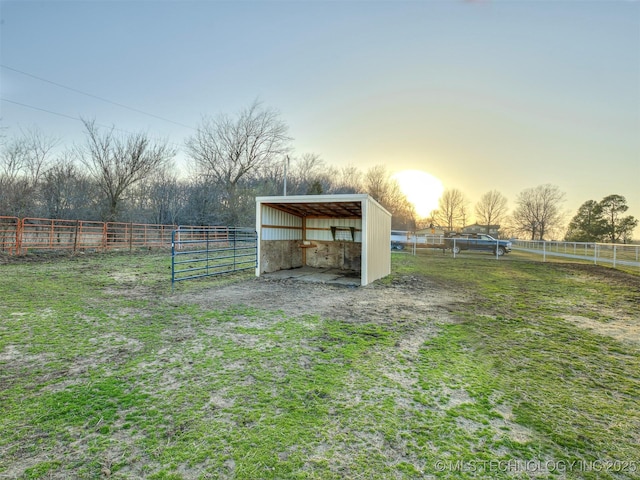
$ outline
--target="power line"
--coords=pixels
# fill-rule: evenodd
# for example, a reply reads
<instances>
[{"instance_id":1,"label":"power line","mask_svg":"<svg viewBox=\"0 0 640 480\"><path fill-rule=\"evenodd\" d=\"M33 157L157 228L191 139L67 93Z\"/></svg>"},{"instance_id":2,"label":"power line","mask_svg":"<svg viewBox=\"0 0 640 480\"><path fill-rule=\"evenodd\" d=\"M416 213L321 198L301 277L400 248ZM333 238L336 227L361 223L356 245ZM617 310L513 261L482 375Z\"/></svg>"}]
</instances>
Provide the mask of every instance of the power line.
<instances>
[{"instance_id":1,"label":"power line","mask_svg":"<svg viewBox=\"0 0 640 480\"><path fill-rule=\"evenodd\" d=\"M85 121L81 118L49 110L31 105L26 104L1 97L0 96L0 100L20 106L44 112L84 123ZM96 123L95 125L105 128L111 128L114 130L133 135L134 133L111 126Z\"/></svg>"},{"instance_id":2,"label":"power line","mask_svg":"<svg viewBox=\"0 0 640 480\"><path fill-rule=\"evenodd\" d=\"M82 119L68 115L51 111L46 109L41 108L15 101L7 99L3 97L0 97L0 100L17 105L24 107L29 108L40 111L55 115L74 120L81 121Z\"/></svg>"},{"instance_id":3,"label":"power line","mask_svg":"<svg viewBox=\"0 0 640 480\"><path fill-rule=\"evenodd\" d=\"M132 111L155 118L160 120L178 125L192 130L196 130L195 128L172 120L168 119L116 102L107 99L99 96L76 89L41 77L19 70L0 63L0 67L53 85L79 94L83 95Z\"/></svg>"},{"instance_id":4,"label":"power line","mask_svg":"<svg viewBox=\"0 0 640 480\"><path fill-rule=\"evenodd\" d=\"M12 100L0 96L1 101L17 105L23 107L47 113L69 119L84 123L86 122L82 118L76 117L69 115L30 105ZM134 133L126 130L103 124L95 123L96 126L110 129L131 135L135 135ZM173 142L166 142L178 148L181 148L181 146Z\"/></svg>"}]
</instances>

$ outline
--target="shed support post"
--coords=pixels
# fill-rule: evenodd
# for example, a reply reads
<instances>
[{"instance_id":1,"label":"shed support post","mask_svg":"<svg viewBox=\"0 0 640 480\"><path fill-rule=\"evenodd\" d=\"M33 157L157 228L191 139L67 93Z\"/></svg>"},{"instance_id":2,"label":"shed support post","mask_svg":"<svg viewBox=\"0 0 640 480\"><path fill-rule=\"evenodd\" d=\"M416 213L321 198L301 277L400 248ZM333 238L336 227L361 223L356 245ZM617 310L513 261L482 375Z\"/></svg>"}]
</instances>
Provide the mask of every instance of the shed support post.
<instances>
[{"instance_id":1,"label":"shed support post","mask_svg":"<svg viewBox=\"0 0 640 480\"><path fill-rule=\"evenodd\" d=\"M302 218L302 243L304 246L304 242L307 240L306 233L306 218L304 215ZM306 248L302 248L302 266L306 266L307 264L307 255Z\"/></svg>"}]
</instances>

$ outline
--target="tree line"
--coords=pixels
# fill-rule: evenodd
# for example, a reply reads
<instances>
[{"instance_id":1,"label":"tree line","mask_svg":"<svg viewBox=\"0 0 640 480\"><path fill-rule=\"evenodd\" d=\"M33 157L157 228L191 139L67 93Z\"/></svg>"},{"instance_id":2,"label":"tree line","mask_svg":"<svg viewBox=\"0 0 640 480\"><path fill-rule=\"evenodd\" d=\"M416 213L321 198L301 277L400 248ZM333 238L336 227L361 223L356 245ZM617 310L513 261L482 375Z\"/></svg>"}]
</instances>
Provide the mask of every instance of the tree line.
<instances>
[{"instance_id":1,"label":"tree line","mask_svg":"<svg viewBox=\"0 0 640 480\"><path fill-rule=\"evenodd\" d=\"M628 208L625 197L617 194L608 195L599 202L592 200L585 202L567 225L562 206L566 195L555 185L546 184L524 190L517 195L513 211L509 211L507 198L496 190L486 192L474 206L475 219L478 224L485 225L489 234L490 226L499 225L502 237L518 237L533 240L558 239L562 238L566 241L587 242L631 243L634 229L638 226L638 220L629 215L624 215ZM449 230L458 230L460 225L466 225L470 213L467 200L462 192L456 189L449 189L444 192L439 202L439 207L427 221L431 224L446 226Z\"/></svg>"},{"instance_id":2,"label":"tree line","mask_svg":"<svg viewBox=\"0 0 640 480\"><path fill-rule=\"evenodd\" d=\"M84 142L58 151L60 141L34 129L23 131L17 137L3 138L0 156L0 215L7 216L171 224L248 226L255 224L255 196L282 195L286 184L287 195L368 193L393 214L392 229L413 230L433 224L451 230L459 229L471 220L469 202L458 189L446 189L437 208L428 218L418 218L414 208L383 164L363 171L354 166L338 168L328 165L316 152L294 156L287 126L276 110L255 102L237 114L203 118L195 133L186 139L183 151L187 160L187 175L179 175L174 162L179 151L167 141L153 140L145 133L130 133L100 126L93 120L83 120ZM523 191L516 200L514 210L509 215L507 199L495 189L482 196L474 208L475 222L486 225L502 225L502 235L542 238L557 234L565 226L560 204L565 196L556 186L544 185ZM569 226L566 238L617 241L627 241L638 220L621 215L626 209L624 197L612 195L618 199L584 204Z\"/></svg>"},{"instance_id":3,"label":"tree line","mask_svg":"<svg viewBox=\"0 0 640 480\"><path fill-rule=\"evenodd\" d=\"M353 166L336 168L329 165L316 153L307 153L294 158L287 126L275 110L255 102L235 116L204 117L194 134L186 139L184 149L188 162L186 175L180 175L175 164L177 149L165 141L153 140L146 133L129 133L98 126L94 120L83 120L84 140L81 144L59 150L59 141L35 129L23 131L18 136L3 139L0 154L0 216L8 216L172 224L248 226L255 224L255 196L282 195L286 180L288 195L315 194L369 193L394 215L394 228L411 228L416 211L383 165L363 171Z\"/></svg>"}]
</instances>

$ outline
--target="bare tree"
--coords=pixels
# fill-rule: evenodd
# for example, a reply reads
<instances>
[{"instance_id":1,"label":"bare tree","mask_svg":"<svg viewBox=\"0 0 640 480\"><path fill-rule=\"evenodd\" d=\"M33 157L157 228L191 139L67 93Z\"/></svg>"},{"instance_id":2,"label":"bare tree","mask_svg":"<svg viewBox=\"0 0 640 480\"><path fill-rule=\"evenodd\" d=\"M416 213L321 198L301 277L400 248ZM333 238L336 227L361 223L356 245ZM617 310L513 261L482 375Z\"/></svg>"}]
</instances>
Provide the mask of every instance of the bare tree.
<instances>
[{"instance_id":1,"label":"bare tree","mask_svg":"<svg viewBox=\"0 0 640 480\"><path fill-rule=\"evenodd\" d=\"M284 161L280 162L272 162L263 168L260 176L254 182L254 190L257 195L262 195L266 196L273 195L282 195L284 188L284 180L286 168L285 169Z\"/></svg>"},{"instance_id":2,"label":"bare tree","mask_svg":"<svg viewBox=\"0 0 640 480\"><path fill-rule=\"evenodd\" d=\"M2 154L0 157L0 179L7 185L16 180L20 174L24 169L24 159L26 155L26 147L23 141L19 139L13 139L8 141L3 145Z\"/></svg>"},{"instance_id":3,"label":"bare tree","mask_svg":"<svg viewBox=\"0 0 640 480\"><path fill-rule=\"evenodd\" d=\"M460 217L461 225L463 228L468 224L469 214L469 205L467 200L465 199L461 206L460 207Z\"/></svg>"},{"instance_id":4,"label":"bare tree","mask_svg":"<svg viewBox=\"0 0 640 480\"><path fill-rule=\"evenodd\" d=\"M333 193L360 193L364 191L363 186L363 176L361 171L356 166L351 165L341 168L335 175L334 184L331 189Z\"/></svg>"},{"instance_id":5,"label":"bare tree","mask_svg":"<svg viewBox=\"0 0 640 480\"><path fill-rule=\"evenodd\" d=\"M288 129L275 110L262 107L259 102L254 102L250 107L244 110L235 118L222 115L217 118L204 118L195 135L186 140L187 151L197 166L198 175L205 177L226 193L222 206L226 209L226 222L234 226L240 218L241 182L251 179L256 180L260 175L262 170L271 163L282 159L288 150L290 139L287 135Z\"/></svg>"},{"instance_id":6,"label":"bare tree","mask_svg":"<svg viewBox=\"0 0 640 480\"><path fill-rule=\"evenodd\" d=\"M52 150L59 143L57 139L45 136L42 132L35 128L29 130L21 131L21 136L11 139L4 143L0 157L0 206L2 212L20 216L36 214L37 201L39 183L42 173L49 163Z\"/></svg>"},{"instance_id":7,"label":"bare tree","mask_svg":"<svg viewBox=\"0 0 640 480\"><path fill-rule=\"evenodd\" d=\"M320 194L328 191L331 181L330 169L319 155L314 153L305 153L299 158L293 161L288 177L288 192L292 194Z\"/></svg>"},{"instance_id":8,"label":"bare tree","mask_svg":"<svg viewBox=\"0 0 640 480\"><path fill-rule=\"evenodd\" d=\"M219 211L219 206L225 193L218 189L216 184L205 182L203 178L194 177L186 186L185 209L180 221L183 223L194 225L221 225L225 223Z\"/></svg>"},{"instance_id":9,"label":"bare tree","mask_svg":"<svg viewBox=\"0 0 640 480\"><path fill-rule=\"evenodd\" d=\"M50 156L52 151L59 143L59 139L46 136L36 128L23 131L23 139L25 146L25 172L31 186L35 188L43 171L46 169L50 162Z\"/></svg>"},{"instance_id":10,"label":"bare tree","mask_svg":"<svg viewBox=\"0 0 640 480\"><path fill-rule=\"evenodd\" d=\"M152 209L152 221L161 224L177 224L186 202L186 193L185 183L180 181L174 174L167 172L165 175L159 176L155 179L151 189L150 201Z\"/></svg>"},{"instance_id":11,"label":"bare tree","mask_svg":"<svg viewBox=\"0 0 640 480\"><path fill-rule=\"evenodd\" d=\"M129 134L122 138L115 135L114 128L101 134L94 121L85 121L86 137L86 145L80 149L80 159L96 182L104 195L107 204L104 219L108 221L115 221L118 217L124 196L128 189L167 164L175 156L175 151L165 142L154 143L143 133Z\"/></svg>"},{"instance_id":12,"label":"bare tree","mask_svg":"<svg viewBox=\"0 0 640 480\"><path fill-rule=\"evenodd\" d=\"M42 202L42 215L47 218L76 219L88 220L95 219L96 193L95 183L90 180L84 172L79 169L74 160L73 152L66 151L59 155L54 164L43 173L39 190Z\"/></svg>"},{"instance_id":13,"label":"bare tree","mask_svg":"<svg viewBox=\"0 0 640 480\"><path fill-rule=\"evenodd\" d=\"M483 195L477 203L475 207L475 213L477 222L486 225L486 234L490 233L490 225L499 225L506 215L508 210L506 197L496 190L491 190Z\"/></svg>"},{"instance_id":14,"label":"bare tree","mask_svg":"<svg viewBox=\"0 0 640 480\"><path fill-rule=\"evenodd\" d=\"M376 200L382 204L388 203L389 191L391 187L389 173L384 165L377 165L367 170L364 177L364 190Z\"/></svg>"},{"instance_id":15,"label":"bare tree","mask_svg":"<svg viewBox=\"0 0 640 480\"><path fill-rule=\"evenodd\" d=\"M529 235L533 241L535 239L543 240L548 233L556 229L561 227L562 219L562 214L560 207L564 199L565 194L559 190L557 186L546 184L534 188L530 188L525 190L518 195L516 202L516 208L513 213L512 217L515 228L520 232Z\"/></svg>"},{"instance_id":16,"label":"bare tree","mask_svg":"<svg viewBox=\"0 0 640 480\"><path fill-rule=\"evenodd\" d=\"M179 180L171 164L166 164L151 175L138 183L132 190L129 196L134 215L139 221L160 224L176 224L180 215L184 211L186 200L186 184Z\"/></svg>"},{"instance_id":17,"label":"bare tree","mask_svg":"<svg viewBox=\"0 0 640 480\"><path fill-rule=\"evenodd\" d=\"M29 203L32 196L29 193L29 186L25 177L22 173L24 169L25 147L24 143L17 139L10 139L3 146L0 158L0 210L5 215L10 215L21 216L29 213Z\"/></svg>"},{"instance_id":18,"label":"bare tree","mask_svg":"<svg viewBox=\"0 0 640 480\"><path fill-rule=\"evenodd\" d=\"M434 213L434 217L439 225L443 226L451 231L464 226L468 215L467 208L468 201L460 190L456 189L446 189L443 193L439 200L439 209Z\"/></svg>"},{"instance_id":19,"label":"bare tree","mask_svg":"<svg viewBox=\"0 0 640 480\"><path fill-rule=\"evenodd\" d=\"M416 229L419 230L428 229L433 230L437 227L438 221L436 215L438 211L437 210L433 210L428 217L422 217L416 220Z\"/></svg>"},{"instance_id":20,"label":"bare tree","mask_svg":"<svg viewBox=\"0 0 640 480\"><path fill-rule=\"evenodd\" d=\"M386 209L392 214L392 228L411 230L415 230L415 210L413 206L402 191L397 181L391 178L385 166L379 165L371 168L364 174L364 190L382 205Z\"/></svg>"}]
</instances>

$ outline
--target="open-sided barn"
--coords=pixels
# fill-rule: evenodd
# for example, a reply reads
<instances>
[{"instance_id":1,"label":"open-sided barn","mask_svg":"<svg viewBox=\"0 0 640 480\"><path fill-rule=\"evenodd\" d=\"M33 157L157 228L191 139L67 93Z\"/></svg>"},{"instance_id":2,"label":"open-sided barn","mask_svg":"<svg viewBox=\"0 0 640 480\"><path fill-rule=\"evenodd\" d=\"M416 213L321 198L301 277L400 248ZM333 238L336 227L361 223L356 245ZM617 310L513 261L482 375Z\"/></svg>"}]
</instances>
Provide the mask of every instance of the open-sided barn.
<instances>
[{"instance_id":1,"label":"open-sided barn","mask_svg":"<svg viewBox=\"0 0 640 480\"><path fill-rule=\"evenodd\" d=\"M360 276L360 285L366 285L390 273L390 246L391 214L367 194L342 194L337 195L280 196L256 198L256 229L258 233L258 258L256 276L276 271L306 267L354 272Z\"/></svg>"}]
</instances>

